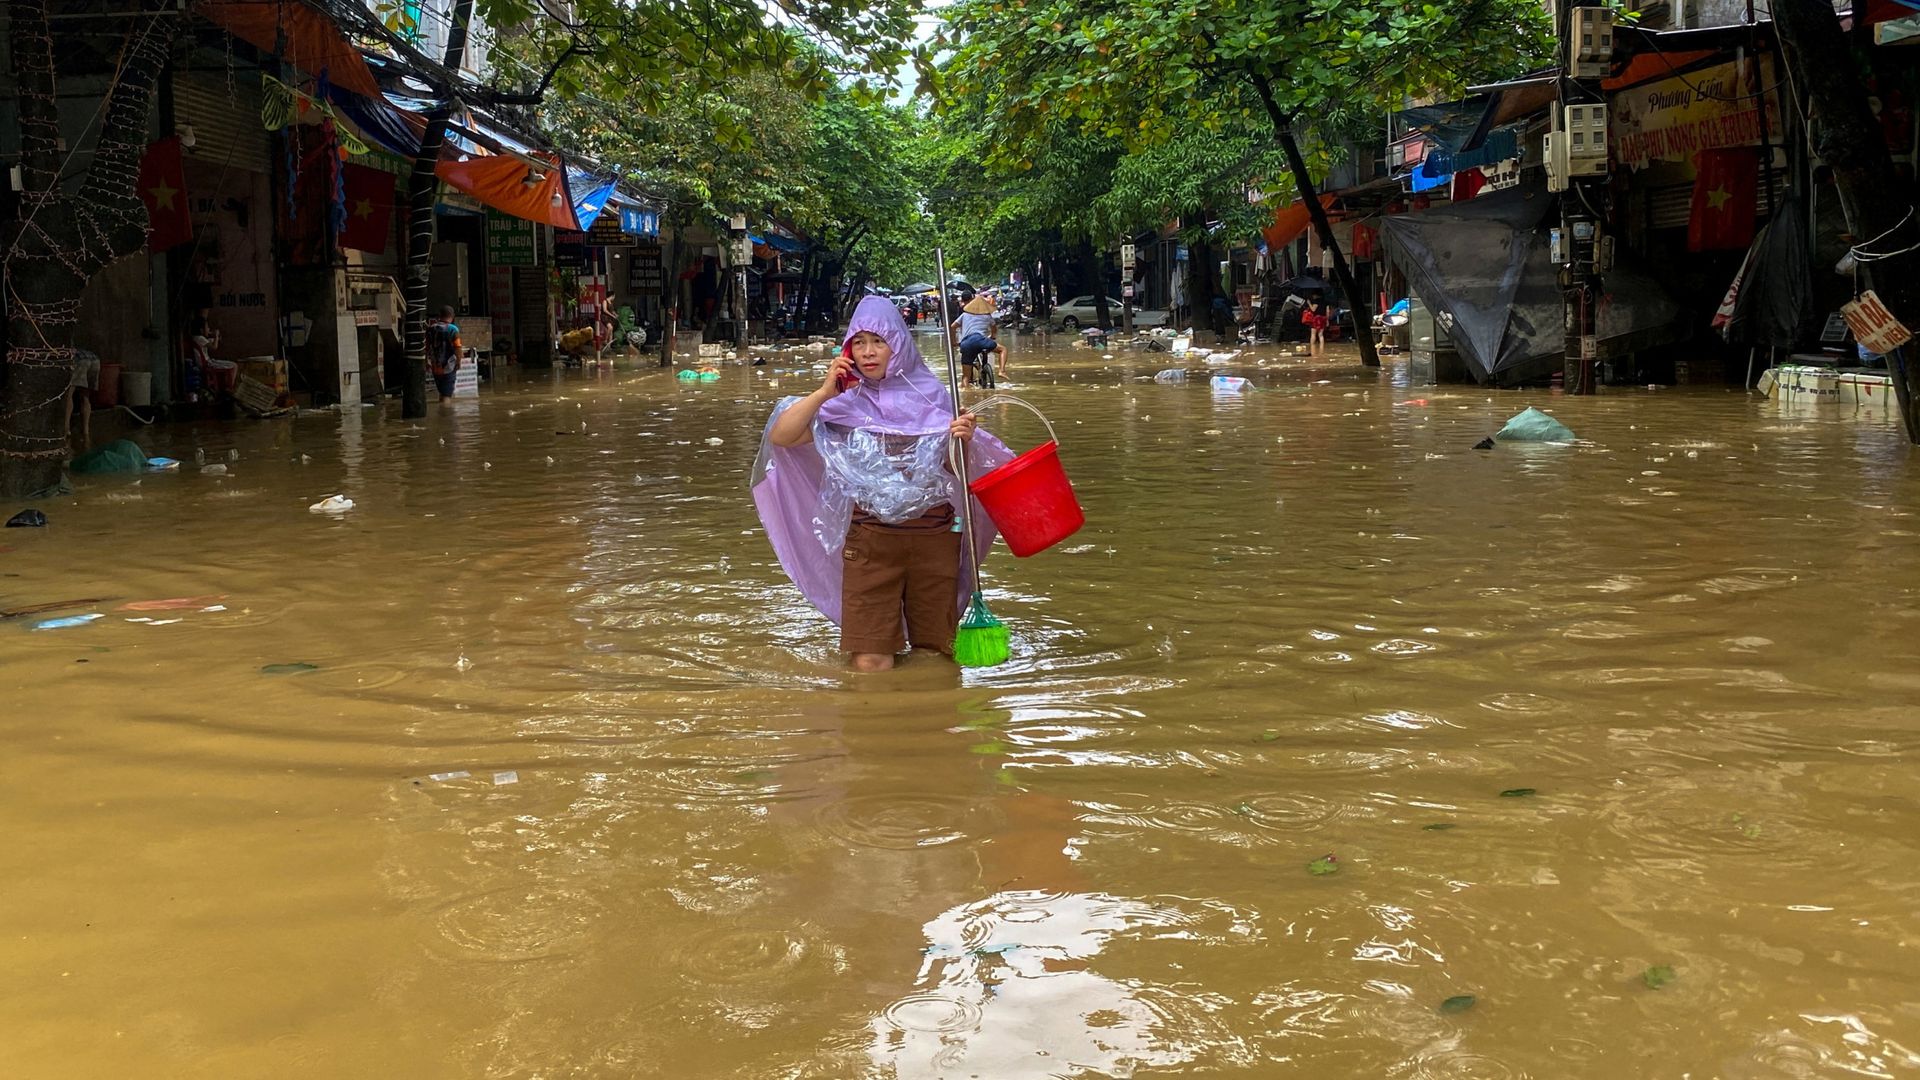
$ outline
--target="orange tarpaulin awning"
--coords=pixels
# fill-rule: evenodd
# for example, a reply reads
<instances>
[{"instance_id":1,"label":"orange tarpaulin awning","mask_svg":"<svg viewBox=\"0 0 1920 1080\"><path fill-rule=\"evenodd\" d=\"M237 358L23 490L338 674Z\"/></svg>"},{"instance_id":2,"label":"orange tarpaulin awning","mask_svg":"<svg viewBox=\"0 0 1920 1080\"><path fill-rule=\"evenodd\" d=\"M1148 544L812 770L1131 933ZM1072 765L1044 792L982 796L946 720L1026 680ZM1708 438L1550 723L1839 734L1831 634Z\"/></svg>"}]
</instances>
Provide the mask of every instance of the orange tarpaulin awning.
<instances>
[{"instance_id":1,"label":"orange tarpaulin awning","mask_svg":"<svg viewBox=\"0 0 1920 1080\"><path fill-rule=\"evenodd\" d=\"M1642 53L1631 58L1619 74L1603 79L1602 88L1609 91L1625 89L1656 79L1672 77L1699 61L1723 55L1719 50L1707 49L1686 51Z\"/></svg>"},{"instance_id":2,"label":"orange tarpaulin awning","mask_svg":"<svg viewBox=\"0 0 1920 1080\"><path fill-rule=\"evenodd\" d=\"M282 59L315 78L324 73L333 85L359 95L379 99L382 93L363 59L327 15L296 0L200 0L194 10L232 35Z\"/></svg>"},{"instance_id":3,"label":"orange tarpaulin awning","mask_svg":"<svg viewBox=\"0 0 1920 1080\"><path fill-rule=\"evenodd\" d=\"M1308 204L1303 200L1298 200L1276 212L1275 222L1261 231L1270 252L1274 252L1291 243L1307 230L1311 221ZM1330 207L1337 197L1331 194L1323 194L1319 197L1322 208Z\"/></svg>"},{"instance_id":4,"label":"orange tarpaulin awning","mask_svg":"<svg viewBox=\"0 0 1920 1080\"><path fill-rule=\"evenodd\" d=\"M576 231L580 228L565 182L565 170L557 157L549 156L550 165L541 179L528 183L532 169L517 157L505 155L471 157L464 161L440 161L436 167L436 176L450 186L471 196L484 205L516 217L550 225L558 229Z\"/></svg>"}]
</instances>

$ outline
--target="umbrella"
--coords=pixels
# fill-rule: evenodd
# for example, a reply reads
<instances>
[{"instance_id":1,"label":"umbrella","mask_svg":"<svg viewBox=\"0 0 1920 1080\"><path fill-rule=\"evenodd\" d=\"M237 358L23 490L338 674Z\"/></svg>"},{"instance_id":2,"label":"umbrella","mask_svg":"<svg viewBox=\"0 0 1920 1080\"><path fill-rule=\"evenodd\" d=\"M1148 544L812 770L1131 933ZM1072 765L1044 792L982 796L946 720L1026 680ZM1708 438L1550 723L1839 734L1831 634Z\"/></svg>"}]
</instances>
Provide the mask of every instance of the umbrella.
<instances>
[{"instance_id":1,"label":"umbrella","mask_svg":"<svg viewBox=\"0 0 1920 1080\"><path fill-rule=\"evenodd\" d=\"M938 291L937 287L932 284L923 282L911 285L901 290L901 295L916 295L928 293L932 293Z\"/></svg>"},{"instance_id":2,"label":"umbrella","mask_svg":"<svg viewBox=\"0 0 1920 1080\"><path fill-rule=\"evenodd\" d=\"M1283 293L1291 292L1298 293L1331 291L1331 286L1325 279L1314 273L1303 273L1280 286L1279 291Z\"/></svg>"}]
</instances>

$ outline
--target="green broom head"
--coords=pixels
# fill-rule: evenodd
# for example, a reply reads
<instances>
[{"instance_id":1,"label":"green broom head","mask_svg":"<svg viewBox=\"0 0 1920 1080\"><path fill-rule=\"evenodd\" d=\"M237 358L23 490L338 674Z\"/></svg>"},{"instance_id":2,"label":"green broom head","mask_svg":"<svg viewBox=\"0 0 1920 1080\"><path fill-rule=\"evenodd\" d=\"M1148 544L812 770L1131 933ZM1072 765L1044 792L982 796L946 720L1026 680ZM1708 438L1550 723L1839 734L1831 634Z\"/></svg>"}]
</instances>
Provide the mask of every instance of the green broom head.
<instances>
[{"instance_id":1,"label":"green broom head","mask_svg":"<svg viewBox=\"0 0 1920 1080\"><path fill-rule=\"evenodd\" d=\"M954 647L954 658L959 665L965 667L992 667L1006 662L1010 656L1010 642L1008 628L988 610L981 592L974 591L970 604L957 630Z\"/></svg>"}]
</instances>

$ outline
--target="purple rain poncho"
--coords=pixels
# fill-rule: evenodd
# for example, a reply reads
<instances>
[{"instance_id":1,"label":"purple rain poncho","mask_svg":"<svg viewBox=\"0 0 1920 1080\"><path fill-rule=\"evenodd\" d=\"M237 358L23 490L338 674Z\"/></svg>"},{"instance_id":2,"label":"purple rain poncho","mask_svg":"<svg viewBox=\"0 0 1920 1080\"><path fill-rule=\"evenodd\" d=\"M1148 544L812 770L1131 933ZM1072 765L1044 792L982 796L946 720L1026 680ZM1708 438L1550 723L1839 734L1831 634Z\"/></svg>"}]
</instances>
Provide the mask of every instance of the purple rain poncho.
<instances>
[{"instance_id":1,"label":"purple rain poncho","mask_svg":"<svg viewBox=\"0 0 1920 1080\"><path fill-rule=\"evenodd\" d=\"M953 404L949 392L927 366L897 309L883 297L867 297L856 307L842 344L864 330L883 337L893 352L882 380L866 378L822 405L812 426L813 442L791 447L774 446L769 437L774 421L799 398L784 398L769 417L750 481L756 507L780 564L808 600L837 625L841 620L843 550L855 503L889 523L912 520L944 502L957 504L958 480L947 467ZM975 550L961 553L959 602L963 605L972 588L972 566L985 558L997 532L976 498L971 501ZM975 478L1015 457L1000 441L977 429L966 454L969 475Z\"/></svg>"}]
</instances>

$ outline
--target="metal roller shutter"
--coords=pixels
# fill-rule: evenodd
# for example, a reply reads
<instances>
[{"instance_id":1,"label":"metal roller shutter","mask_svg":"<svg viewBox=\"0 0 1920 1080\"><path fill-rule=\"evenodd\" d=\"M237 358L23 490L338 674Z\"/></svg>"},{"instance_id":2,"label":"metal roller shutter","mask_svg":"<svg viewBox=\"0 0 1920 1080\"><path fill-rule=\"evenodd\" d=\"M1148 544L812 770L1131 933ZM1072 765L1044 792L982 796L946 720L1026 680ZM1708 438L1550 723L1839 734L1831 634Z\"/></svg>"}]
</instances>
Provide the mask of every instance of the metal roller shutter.
<instances>
[{"instance_id":1,"label":"metal roller shutter","mask_svg":"<svg viewBox=\"0 0 1920 1080\"><path fill-rule=\"evenodd\" d=\"M223 69L179 72L174 82L176 125L191 125L196 143L191 152L199 161L266 174L271 172L271 140L261 121L262 97L258 71L249 68L232 72L230 97L228 73Z\"/></svg>"},{"instance_id":2,"label":"metal roller shutter","mask_svg":"<svg viewBox=\"0 0 1920 1080\"><path fill-rule=\"evenodd\" d=\"M1689 183L1651 188L1647 193L1649 226L1656 229L1685 228L1691 215L1693 184ZM1773 213L1766 177L1762 176L1756 190L1756 209L1759 220L1764 223ZM1773 197L1784 200L1790 180L1786 170L1773 170Z\"/></svg>"}]
</instances>

